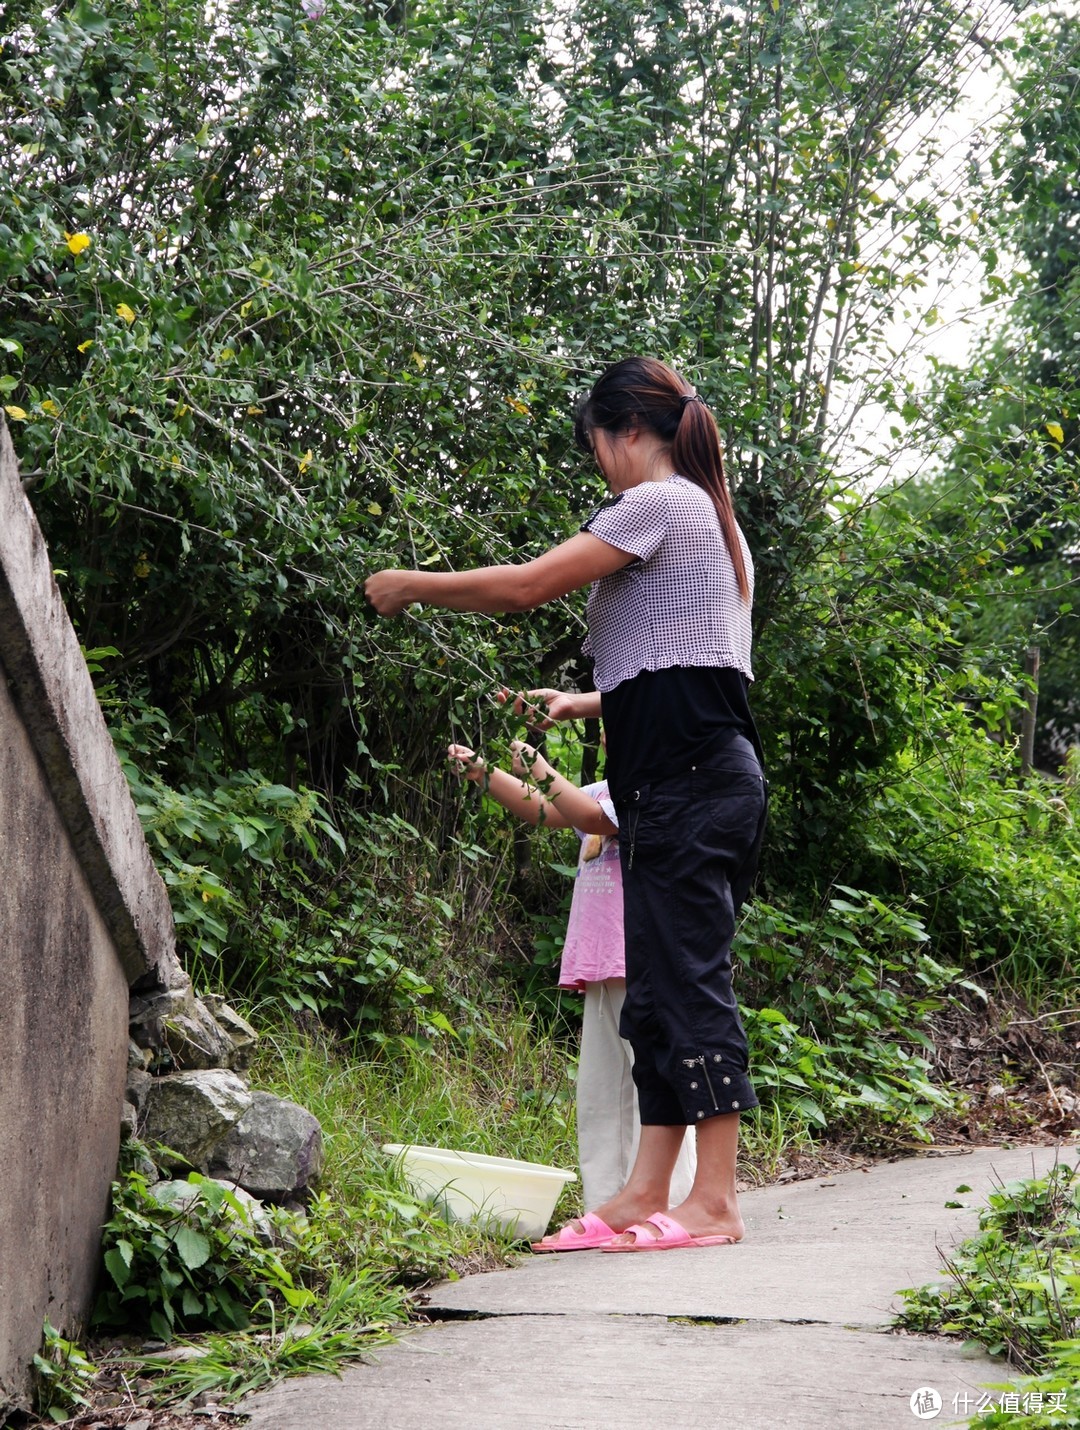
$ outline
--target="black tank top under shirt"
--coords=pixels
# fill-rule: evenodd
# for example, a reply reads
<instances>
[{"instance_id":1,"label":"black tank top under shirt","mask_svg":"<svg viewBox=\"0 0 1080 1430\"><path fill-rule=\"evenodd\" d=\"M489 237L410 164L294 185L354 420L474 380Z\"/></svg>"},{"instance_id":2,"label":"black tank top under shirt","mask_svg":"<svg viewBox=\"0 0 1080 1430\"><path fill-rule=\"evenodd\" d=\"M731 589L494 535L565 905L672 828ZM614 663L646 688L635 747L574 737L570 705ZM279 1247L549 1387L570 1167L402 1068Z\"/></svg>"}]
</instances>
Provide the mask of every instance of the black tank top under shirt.
<instances>
[{"instance_id":1,"label":"black tank top under shirt","mask_svg":"<svg viewBox=\"0 0 1080 1430\"><path fill-rule=\"evenodd\" d=\"M759 760L763 763L760 741L748 703L748 679L732 667L675 667L643 672L602 694L602 711L607 740L605 772L612 798L618 800L632 790L701 765L708 765L711 758L719 754L734 735L743 734L753 745Z\"/></svg>"}]
</instances>

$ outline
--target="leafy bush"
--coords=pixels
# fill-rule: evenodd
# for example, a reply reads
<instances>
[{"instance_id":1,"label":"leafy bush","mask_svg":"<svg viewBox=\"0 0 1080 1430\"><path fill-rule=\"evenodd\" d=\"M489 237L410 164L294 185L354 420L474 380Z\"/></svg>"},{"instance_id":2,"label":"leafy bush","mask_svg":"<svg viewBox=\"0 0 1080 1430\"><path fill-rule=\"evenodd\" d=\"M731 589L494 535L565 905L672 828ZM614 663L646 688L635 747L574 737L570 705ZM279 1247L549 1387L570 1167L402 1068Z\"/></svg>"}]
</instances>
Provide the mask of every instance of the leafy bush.
<instances>
[{"instance_id":1,"label":"leafy bush","mask_svg":"<svg viewBox=\"0 0 1080 1430\"><path fill-rule=\"evenodd\" d=\"M111 1213L103 1235L104 1266L111 1284L102 1289L94 1314L94 1324L105 1327L145 1326L166 1342L183 1330L213 1328L236 1331L249 1326L256 1308L274 1295L296 1309L312 1301L312 1293L295 1285L278 1252L269 1243L267 1223L260 1226L250 1204L222 1183L193 1172L186 1181L149 1184L142 1172L130 1171L113 1186Z\"/></svg>"},{"instance_id":2,"label":"leafy bush","mask_svg":"<svg viewBox=\"0 0 1080 1430\"><path fill-rule=\"evenodd\" d=\"M57 1422L66 1421L89 1403L87 1395L96 1372L94 1365L77 1343L67 1340L46 1320L44 1324L42 1351L34 1356L34 1401L38 1413Z\"/></svg>"},{"instance_id":3,"label":"leafy bush","mask_svg":"<svg viewBox=\"0 0 1080 1430\"><path fill-rule=\"evenodd\" d=\"M290 1374L335 1370L389 1333L407 1318L406 1293L391 1284L387 1256L360 1257L350 1231L356 1214L317 1195L304 1216L264 1208L221 1183L192 1172L186 1181L149 1184L141 1173L129 1172L113 1189L112 1213L103 1233L104 1263L109 1283L101 1291L93 1318L97 1327L127 1331L147 1328L166 1343L200 1332L179 1357L168 1351L135 1356L123 1349L111 1353L152 1379L157 1402L183 1400L208 1390L221 1400L233 1399ZM47 1358L57 1367L43 1384L57 1404L74 1403L73 1373L95 1373L87 1358L59 1360L58 1341L46 1347Z\"/></svg>"},{"instance_id":4,"label":"leafy bush","mask_svg":"<svg viewBox=\"0 0 1080 1430\"><path fill-rule=\"evenodd\" d=\"M751 905L736 942L743 1013L751 1044L751 1063L757 1089L782 1109L797 1112L812 1128L855 1129L871 1140L879 1127L901 1129L908 1135L927 1137L926 1125L936 1112L951 1105L951 1094L933 1084L928 1056L933 1046L924 1027L927 1014L940 1007L949 986L974 987L956 969L940 965L927 951L928 935L922 921L907 908L891 906L875 895L844 887L817 913L758 901Z\"/></svg>"},{"instance_id":5,"label":"leafy bush","mask_svg":"<svg viewBox=\"0 0 1080 1430\"><path fill-rule=\"evenodd\" d=\"M1075 1395L1080 1363L1080 1174L1077 1167L1060 1162L1044 1177L1010 1182L991 1192L979 1219L980 1232L944 1258L948 1281L902 1292L905 1305L898 1322L909 1330L960 1336L977 1343L1030 1375L1018 1386L1000 1387L1015 1394L1034 1413L1002 1408L977 1417L972 1423L980 1427L1022 1426L1029 1430L1052 1423L1073 1430L1080 1425L1080 1406ZM962 1184L957 1193L971 1190Z\"/></svg>"},{"instance_id":6,"label":"leafy bush","mask_svg":"<svg viewBox=\"0 0 1080 1430\"><path fill-rule=\"evenodd\" d=\"M468 999L453 996L447 954L460 934L461 914L441 892L491 857L484 847L450 836L442 847L397 813L362 812L343 799L335 825L324 800L308 787L289 788L249 769L220 775L213 750L178 758L174 733L166 716L140 699L121 702L109 695L118 750L150 848L167 887L185 965L196 983L252 1003L267 1000L376 1038L388 1031L433 1038L474 1023L479 1013ZM154 772L154 763L185 775L181 781ZM439 1005L442 1000L452 1006L453 1021Z\"/></svg>"}]
</instances>

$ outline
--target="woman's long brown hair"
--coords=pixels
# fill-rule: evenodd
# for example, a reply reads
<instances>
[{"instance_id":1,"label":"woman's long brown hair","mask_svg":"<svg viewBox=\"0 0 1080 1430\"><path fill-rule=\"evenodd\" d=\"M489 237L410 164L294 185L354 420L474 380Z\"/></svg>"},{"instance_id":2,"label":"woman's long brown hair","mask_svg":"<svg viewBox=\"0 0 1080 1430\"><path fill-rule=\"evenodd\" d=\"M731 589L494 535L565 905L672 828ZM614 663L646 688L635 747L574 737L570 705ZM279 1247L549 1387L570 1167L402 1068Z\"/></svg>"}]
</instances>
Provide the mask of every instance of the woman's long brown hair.
<instances>
[{"instance_id":1,"label":"woman's long brown hair","mask_svg":"<svg viewBox=\"0 0 1080 1430\"><path fill-rule=\"evenodd\" d=\"M590 451L589 433L596 428L615 433L624 432L639 422L671 445L674 471L704 489L714 505L743 600L750 599L749 582L725 474L719 432L711 411L684 379L660 360L634 356L614 364L603 373L575 413L575 437L580 447Z\"/></svg>"}]
</instances>

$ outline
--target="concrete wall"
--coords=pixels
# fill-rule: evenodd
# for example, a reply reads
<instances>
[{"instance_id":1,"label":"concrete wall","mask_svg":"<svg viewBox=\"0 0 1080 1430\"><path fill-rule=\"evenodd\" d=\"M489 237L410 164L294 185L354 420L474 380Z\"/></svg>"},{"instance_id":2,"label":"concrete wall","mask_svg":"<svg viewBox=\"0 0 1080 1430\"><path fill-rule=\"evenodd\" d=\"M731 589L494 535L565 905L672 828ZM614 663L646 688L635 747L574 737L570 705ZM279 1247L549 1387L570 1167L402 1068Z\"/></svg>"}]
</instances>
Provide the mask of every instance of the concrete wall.
<instances>
[{"instance_id":1,"label":"concrete wall","mask_svg":"<svg viewBox=\"0 0 1080 1430\"><path fill-rule=\"evenodd\" d=\"M38 760L14 708L5 682L0 684L0 954L3 970L3 1002L0 1018L0 1134L4 1162L0 1188L0 1403L17 1401L24 1392L29 1360L39 1347L43 1318L69 1328L82 1319L92 1295L99 1229L107 1214L108 1185L115 1171L126 1068L128 987L123 970L54 804Z\"/></svg>"},{"instance_id":2,"label":"concrete wall","mask_svg":"<svg viewBox=\"0 0 1080 1430\"><path fill-rule=\"evenodd\" d=\"M0 1414L26 1402L33 1354L40 1348L43 1318L70 1334L78 1331L91 1307L102 1223L115 1170L127 1064L129 988L174 987L183 977L175 957L171 914L165 890L153 866L75 635L65 612L40 529L22 489L9 437L0 416L0 988Z\"/></svg>"}]
</instances>

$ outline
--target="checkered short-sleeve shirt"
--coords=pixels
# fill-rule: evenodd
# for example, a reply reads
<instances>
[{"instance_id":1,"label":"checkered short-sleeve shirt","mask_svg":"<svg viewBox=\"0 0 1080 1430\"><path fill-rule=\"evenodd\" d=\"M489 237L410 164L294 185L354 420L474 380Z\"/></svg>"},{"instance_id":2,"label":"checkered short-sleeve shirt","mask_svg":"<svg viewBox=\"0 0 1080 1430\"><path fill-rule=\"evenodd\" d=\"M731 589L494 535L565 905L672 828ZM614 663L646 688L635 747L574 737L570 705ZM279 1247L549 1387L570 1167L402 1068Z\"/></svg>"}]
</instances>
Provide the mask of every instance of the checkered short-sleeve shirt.
<instances>
[{"instance_id":1,"label":"checkered short-sleeve shirt","mask_svg":"<svg viewBox=\"0 0 1080 1430\"><path fill-rule=\"evenodd\" d=\"M588 600L589 635L583 649L594 658L594 682L602 693L642 673L675 667L734 667L751 680L751 603L743 600L711 497L697 485L675 474L664 482L644 482L601 506L581 528L639 559L593 584ZM754 567L742 532L738 533L752 596Z\"/></svg>"}]
</instances>

